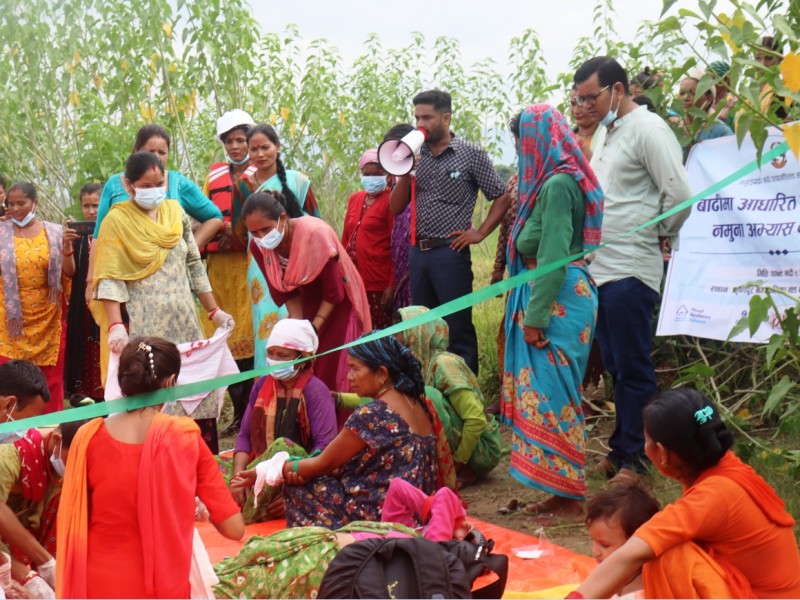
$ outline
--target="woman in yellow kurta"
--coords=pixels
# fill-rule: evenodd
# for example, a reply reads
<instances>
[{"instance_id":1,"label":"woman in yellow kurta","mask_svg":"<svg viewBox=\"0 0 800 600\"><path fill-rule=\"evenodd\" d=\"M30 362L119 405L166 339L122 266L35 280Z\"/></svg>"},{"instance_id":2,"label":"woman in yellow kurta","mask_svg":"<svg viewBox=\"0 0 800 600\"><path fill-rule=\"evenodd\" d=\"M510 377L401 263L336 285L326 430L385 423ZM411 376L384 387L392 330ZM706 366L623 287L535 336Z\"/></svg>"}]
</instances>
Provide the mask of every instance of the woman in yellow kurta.
<instances>
[{"instance_id":1,"label":"woman in yellow kurta","mask_svg":"<svg viewBox=\"0 0 800 600\"><path fill-rule=\"evenodd\" d=\"M156 156L147 152L137 152L128 159L124 177L131 199L114 205L103 223L97 240L93 282L95 299L101 301L108 324L108 345L111 352L120 352L128 341L128 332L122 322L120 305L124 303L128 314L130 335L156 335L176 344L204 340L195 308L193 292L208 313L208 318L218 326L233 328L233 318L218 307L201 260L188 217L176 201L165 199L165 170ZM196 421L213 453L217 453L218 392L212 392L191 410L190 416ZM164 411L175 416L189 415L179 401L166 404Z\"/></svg>"},{"instance_id":2,"label":"woman in yellow kurta","mask_svg":"<svg viewBox=\"0 0 800 600\"><path fill-rule=\"evenodd\" d=\"M0 223L0 272L2 279L0 290L0 364L12 359L28 360L41 368L46 377L52 400L46 404L46 412L61 410L63 403L63 349L62 314L70 279L75 271L73 240L77 237L72 230L63 230L61 226L36 218L38 199L34 186L29 183L16 183L8 190L6 215L10 219Z\"/></svg>"}]
</instances>

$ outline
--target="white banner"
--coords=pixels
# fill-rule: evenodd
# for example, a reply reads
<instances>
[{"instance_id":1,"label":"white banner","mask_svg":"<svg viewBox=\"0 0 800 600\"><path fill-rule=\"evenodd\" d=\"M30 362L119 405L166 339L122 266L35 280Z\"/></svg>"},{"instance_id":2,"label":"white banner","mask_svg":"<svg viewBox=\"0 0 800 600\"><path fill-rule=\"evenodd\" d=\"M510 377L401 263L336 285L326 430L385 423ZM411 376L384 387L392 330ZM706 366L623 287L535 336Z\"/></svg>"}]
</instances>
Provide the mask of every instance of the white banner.
<instances>
[{"instance_id":1,"label":"white banner","mask_svg":"<svg viewBox=\"0 0 800 600\"><path fill-rule=\"evenodd\" d=\"M750 297L755 293L763 293L762 287L744 287L745 283L759 281L796 295L800 289L800 165L790 151L694 206L690 216L681 230L679 248L673 254L667 275L657 331L657 335L684 334L725 341L738 320L748 314ZM691 152L687 165L691 189L699 191L709 187L756 158L754 145L748 135L740 150L733 135L700 143ZM732 339L738 341L764 342L780 328L773 314L751 339L748 330ZM777 132L769 137L764 147L766 152L783 141L782 135ZM772 294L779 307L789 305L790 301L781 295Z\"/></svg>"}]
</instances>

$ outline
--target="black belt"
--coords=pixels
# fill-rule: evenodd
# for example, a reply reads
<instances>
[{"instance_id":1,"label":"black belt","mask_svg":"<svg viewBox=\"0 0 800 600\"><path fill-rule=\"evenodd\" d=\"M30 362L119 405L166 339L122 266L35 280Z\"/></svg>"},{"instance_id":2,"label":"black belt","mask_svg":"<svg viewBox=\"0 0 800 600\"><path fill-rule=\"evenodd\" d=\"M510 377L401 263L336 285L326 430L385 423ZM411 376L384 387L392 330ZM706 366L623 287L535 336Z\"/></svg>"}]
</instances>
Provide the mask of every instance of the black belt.
<instances>
[{"instance_id":1,"label":"black belt","mask_svg":"<svg viewBox=\"0 0 800 600\"><path fill-rule=\"evenodd\" d=\"M424 252L440 247L448 245L453 241L447 238L428 238L426 239L422 239L417 241L416 246L419 250Z\"/></svg>"}]
</instances>

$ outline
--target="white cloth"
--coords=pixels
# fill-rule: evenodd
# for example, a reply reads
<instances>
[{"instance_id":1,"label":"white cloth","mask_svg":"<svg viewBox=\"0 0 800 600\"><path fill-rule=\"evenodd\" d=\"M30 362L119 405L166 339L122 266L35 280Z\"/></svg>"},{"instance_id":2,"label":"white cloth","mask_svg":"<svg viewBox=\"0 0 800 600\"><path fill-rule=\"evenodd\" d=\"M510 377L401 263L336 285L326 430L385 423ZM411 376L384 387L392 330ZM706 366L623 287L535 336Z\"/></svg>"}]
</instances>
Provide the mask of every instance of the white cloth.
<instances>
[{"instance_id":1,"label":"white cloth","mask_svg":"<svg viewBox=\"0 0 800 600\"><path fill-rule=\"evenodd\" d=\"M277 346L293 349L301 352L316 353L319 343L317 335L311 324L308 320L286 318L280 320L274 325L267 341L267 348Z\"/></svg>"},{"instance_id":2,"label":"white cloth","mask_svg":"<svg viewBox=\"0 0 800 600\"><path fill-rule=\"evenodd\" d=\"M283 481L283 466L289 458L288 452L284 451L279 451L268 460L258 463L255 468L256 472L256 481L254 485L254 506L257 506L257 499L265 484L272 486L279 484Z\"/></svg>"},{"instance_id":3,"label":"white cloth","mask_svg":"<svg viewBox=\"0 0 800 600\"><path fill-rule=\"evenodd\" d=\"M1 552L3 562L0 566L0 591L11 584L11 558L9 554Z\"/></svg>"},{"instance_id":4,"label":"white cloth","mask_svg":"<svg viewBox=\"0 0 800 600\"><path fill-rule=\"evenodd\" d=\"M219 583L206 549L196 528L195 527L193 535L192 557L190 575L190 597L193 599L214 599L212 587Z\"/></svg>"},{"instance_id":5,"label":"white cloth","mask_svg":"<svg viewBox=\"0 0 800 600\"><path fill-rule=\"evenodd\" d=\"M44 579L38 576L34 576L23 585L25 589L33 598L42 599L55 599L55 592L47 583Z\"/></svg>"},{"instance_id":6,"label":"white cloth","mask_svg":"<svg viewBox=\"0 0 800 600\"><path fill-rule=\"evenodd\" d=\"M601 241L605 243L663 213L690 197L691 191L682 162L682 151L675 135L663 119L641 106L615 121L600 144L594 149L591 163L605 194L605 203ZM664 269L663 259L659 243L659 236L674 237L689 214L690 210L685 210L609 245L598 249L589 270L598 286L630 277L636 277L655 291L659 291Z\"/></svg>"},{"instance_id":7,"label":"white cloth","mask_svg":"<svg viewBox=\"0 0 800 600\"><path fill-rule=\"evenodd\" d=\"M237 373L238 369L226 342L233 329L218 328L210 339L184 343L176 345L181 355L181 370L177 381L177 385L193 383ZM118 379L119 356L111 352L105 390L105 400L114 400L122 397ZM179 401L189 416L209 393L207 391L177 400ZM224 400L224 393L227 386L224 386L217 391L218 403L218 417Z\"/></svg>"}]
</instances>

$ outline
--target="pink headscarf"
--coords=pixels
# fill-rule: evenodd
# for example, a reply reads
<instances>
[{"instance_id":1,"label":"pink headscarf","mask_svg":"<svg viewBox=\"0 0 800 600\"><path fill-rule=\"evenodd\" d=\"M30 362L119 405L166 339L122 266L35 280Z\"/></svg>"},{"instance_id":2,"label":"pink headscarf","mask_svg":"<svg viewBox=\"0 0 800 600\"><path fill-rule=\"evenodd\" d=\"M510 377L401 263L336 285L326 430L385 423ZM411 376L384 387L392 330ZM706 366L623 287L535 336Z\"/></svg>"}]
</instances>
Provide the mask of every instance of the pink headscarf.
<instances>
[{"instance_id":1,"label":"pink headscarf","mask_svg":"<svg viewBox=\"0 0 800 600\"><path fill-rule=\"evenodd\" d=\"M359 170L363 170L364 166L370 163L379 163L378 156L378 152L377 148L370 148L363 153L358 162L358 166Z\"/></svg>"}]
</instances>

